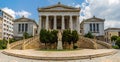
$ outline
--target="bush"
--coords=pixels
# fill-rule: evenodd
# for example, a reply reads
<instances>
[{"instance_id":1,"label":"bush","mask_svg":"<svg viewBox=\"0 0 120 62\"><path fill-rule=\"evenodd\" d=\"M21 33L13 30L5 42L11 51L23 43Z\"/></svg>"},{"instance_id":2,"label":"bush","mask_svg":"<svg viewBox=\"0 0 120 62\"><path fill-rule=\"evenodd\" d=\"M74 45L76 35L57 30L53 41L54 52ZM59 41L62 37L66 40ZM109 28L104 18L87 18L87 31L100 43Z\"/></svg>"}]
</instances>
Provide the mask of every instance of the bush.
<instances>
[{"instance_id":1,"label":"bush","mask_svg":"<svg viewBox=\"0 0 120 62\"><path fill-rule=\"evenodd\" d=\"M119 46L115 45L117 46L111 46L115 49L119 49Z\"/></svg>"},{"instance_id":2,"label":"bush","mask_svg":"<svg viewBox=\"0 0 120 62\"><path fill-rule=\"evenodd\" d=\"M12 38L8 40L10 41L8 42L12 43L16 41L14 38Z\"/></svg>"},{"instance_id":3,"label":"bush","mask_svg":"<svg viewBox=\"0 0 120 62\"><path fill-rule=\"evenodd\" d=\"M111 39L111 41L116 41L118 37L119 36L112 36Z\"/></svg>"},{"instance_id":4,"label":"bush","mask_svg":"<svg viewBox=\"0 0 120 62\"><path fill-rule=\"evenodd\" d=\"M77 49L79 47L77 46L73 46L74 49Z\"/></svg>"},{"instance_id":5,"label":"bush","mask_svg":"<svg viewBox=\"0 0 120 62\"><path fill-rule=\"evenodd\" d=\"M67 29L68 30L64 30L62 36L62 41L64 42L68 42L70 45L72 41L72 35L71 30Z\"/></svg>"},{"instance_id":6,"label":"bush","mask_svg":"<svg viewBox=\"0 0 120 62\"><path fill-rule=\"evenodd\" d=\"M120 49L120 37L118 37L115 44L118 46L119 46Z\"/></svg>"},{"instance_id":7,"label":"bush","mask_svg":"<svg viewBox=\"0 0 120 62\"><path fill-rule=\"evenodd\" d=\"M41 29L39 36L40 34L40 38L39 38L41 43L45 43L45 47L47 43L50 43L51 45L56 42L57 42L57 37L58 39L57 35L58 31L57 30L53 30L51 31L45 29Z\"/></svg>"},{"instance_id":8,"label":"bush","mask_svg":"<svg viewBox=\"0 0 120 62\"><path fill-rule=\"evenodd\" d=\"M33 37L34 36L30 35L26 32L24 32L23 35L23 39L25 39Z\"/></svg>"},{"instance_id":9,"label":"bush","mask_svg":"<svg viewBox=\"0 0 120 62\"><path fill-rule=\"evenodd\" d=\"M0 49L5 49L7 46L7 40L3 39L5 40L0 40Z\"/></svg>"},{"instance_id":10,"label":"bush","mask_svg":"<svg viewBox=\"0 0 120 62\"><path fill-rule=\"evenodd\" d=\"M88 32L88 33L84 35L84 37L91 38L93 39L94 37L91 32Z\"/></svg>"}]
</instances>

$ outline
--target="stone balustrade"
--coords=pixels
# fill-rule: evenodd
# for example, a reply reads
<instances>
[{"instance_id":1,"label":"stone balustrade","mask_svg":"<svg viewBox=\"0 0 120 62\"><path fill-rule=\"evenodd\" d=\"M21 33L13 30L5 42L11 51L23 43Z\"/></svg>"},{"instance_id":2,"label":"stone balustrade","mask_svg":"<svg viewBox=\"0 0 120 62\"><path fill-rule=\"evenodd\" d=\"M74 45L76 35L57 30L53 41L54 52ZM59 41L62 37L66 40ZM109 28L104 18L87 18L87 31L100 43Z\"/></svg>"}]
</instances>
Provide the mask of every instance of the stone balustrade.
<instances>
[{"instance_id":1,"label":"stone balustrade","mask_svg":"<svg viewBox=\"0 0 120 62\"><path fill-rule=\"evenodd\" d=\"M87 38L82 36L80 36L80 38L77 43L79 48L84 48L97 49L107 49L105 48L111 49L113 47L111 45L103 41L98 40L94 39Z\"/></svg>"},{"instance_id":2,"label":"stone balustrade","mask_svg":"<svg viewBox=\"0 0 120 62\"><path fill-rule=\"evenodd\" d=\"M77 44L78 48L82 48L93 49L103 49L110 48L108 49L112 48L111 45L103 41L92 39L81 36L80 35L79 41L78 39ZM39 36L34 36L34 37L27 39L21 40L10 44L10 48L13 49L38 49L42 48L41 45L43 44L40 43Z\"/></svg>"},{"instance_id":3,"label":"stone balustrade","mask_svg":"<svg viewBox=\"0 0 120 62\"><path fill-rule=\"evenodd\" d=\"M18 46L22 48L23 44L25 48L28 44L29 44L35 41L39 41L39 36L34 36L34 37L22 40L18 41L15 42L10 44L10 48L13 49L18 49L20 48L15 48Z\"/></svg>"}]
</instances>

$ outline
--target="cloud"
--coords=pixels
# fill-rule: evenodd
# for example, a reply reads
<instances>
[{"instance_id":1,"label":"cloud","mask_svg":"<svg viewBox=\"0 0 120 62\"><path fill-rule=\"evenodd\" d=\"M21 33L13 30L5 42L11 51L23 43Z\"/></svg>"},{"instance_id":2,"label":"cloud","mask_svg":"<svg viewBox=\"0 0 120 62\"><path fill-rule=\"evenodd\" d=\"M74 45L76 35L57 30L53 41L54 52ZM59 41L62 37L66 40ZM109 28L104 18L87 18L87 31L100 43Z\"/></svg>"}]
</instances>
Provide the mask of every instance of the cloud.
<instances>
[{"instance_id":1,"label":"cloud","mask_svg":"<svg viewBox=\"0 0 120 62\"><path fill-rule=\"evenodd\" d=\"M32 14L26 11L23 10L21 11L16 12L16 16L17 15L21 17L23 16L28 17Z\"/></svg>"},{"instance_id":2,"label":"cloud","mask_svg":"<svg viewBox=\"0 0 120 62\"><path fill-rule=\"evenodd\" d=\"M76 8L79 8L80 6L80 4L75 5Z\"/></svg>"},{"instance_id":3,"label":"cloud","mask_svg":"<svg viewBox=\"0 0 120 62\"><path fill-rule=\"evenodd\" d=\"M14 17L12 18L16 18L18 16L19 17L23 16L27 17L31 16L31 13L24 10L20 11L15 11L7 7L3 8L1 9L12 16Z\"/></svg>"},{"instance_id":4,"label":"cloud","mask_svg":"<svg viewBox=\"0 0 120 62\"><path fill-rule=\"evenodd\" d=\"M13 17L15 18L15 13L16 15L15 11L7 7L3 8L2 10L9 14Z\"/></svg>"},{"instance_id":5,"label":"cloud","mask_svg":"<svg viewBox=\"0 0 120 62\"><path fill-rule=\"evenodd\" d=\"M119 12L120 8L120 0L86 0L86 1L82 3L82 7L80 8L82 8L81 13L81 17L84 18L89 18L95 15L97 17L105 19L105 28L112 27L119 27L120 29L120 10Z\"/></svg>"}]
</instances>

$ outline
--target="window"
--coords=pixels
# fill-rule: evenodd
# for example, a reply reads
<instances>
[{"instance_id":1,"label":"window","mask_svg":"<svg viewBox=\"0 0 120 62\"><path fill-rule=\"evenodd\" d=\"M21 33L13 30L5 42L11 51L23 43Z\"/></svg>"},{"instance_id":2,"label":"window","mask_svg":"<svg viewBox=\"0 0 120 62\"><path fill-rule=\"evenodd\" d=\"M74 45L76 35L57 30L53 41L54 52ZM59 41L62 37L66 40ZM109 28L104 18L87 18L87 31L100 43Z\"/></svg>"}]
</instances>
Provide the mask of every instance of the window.
<instances>
[{"instance_id":1,"label":"window","mask_svg":"<svg viewBox=\"0 0 120 62\"><path fill-rule=\"evenodd\" d=\"M21 30L21 24L19 24L18 27L18 32L22 31Z\"/></svg>"},{"instance_id":2,"label":"window","mask_svg":"<svg viewBox=\"0 0 120 62\"><path fill-rule=\"evenodd\" d=\"M120 32L118 32L119 37L120 36Z\"/></svg>"},{"instance_id":3,"label":"window","mask_svg":"<svg viewBox=\"0 0 120 62\"><path fill-rule=\"evenodd\" d=\"M92 24L90 24L90 32L92 32Z\"/></svg>"},{"instance_id":4,"label":"window","mask_svg":"<svg viewBox=\"0 0 120 62\"><path fill-rule=\"evenodd\" d=\"M22 33L24 30L24 24L22 24Z\"/></svg>"},{"instance_id":5,"label":"window","mask_svg":"<svg viewBox=\"0 0 120 62\"><path fill-rule=\"evenodd\" d=\"M28 30L28 24L25 24L25 32L29 31Z\"/></svg>"},{"instance_id":6,"label":"window","mask_svg":"<svg viewBox=\"0 0 120 62\"><path fill-rule=\"evenodd\" d=\"M99 32L99 24L97 24L97 32Z\"/></svg>"},{"instance_id":7,"label":"window","mask_svg":"<svg viewBox=\"0 0 120 62\"><path fill-rule=\"evenodd\" d=\"M95 33L95 22L93 25L93 30Z\"/></svg>"}]
</instances>

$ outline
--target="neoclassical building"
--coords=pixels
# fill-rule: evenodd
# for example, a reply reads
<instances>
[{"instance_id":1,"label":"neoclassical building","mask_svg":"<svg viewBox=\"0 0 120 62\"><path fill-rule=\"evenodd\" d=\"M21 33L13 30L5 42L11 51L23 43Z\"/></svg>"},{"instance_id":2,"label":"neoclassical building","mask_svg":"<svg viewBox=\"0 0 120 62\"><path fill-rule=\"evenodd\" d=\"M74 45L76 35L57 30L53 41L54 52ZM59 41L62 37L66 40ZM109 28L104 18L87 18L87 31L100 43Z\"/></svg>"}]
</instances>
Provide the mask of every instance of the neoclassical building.
<instances>
[{"instance_id":1,"label":"neoclassical building","mask_svg":"<svg viewBox=\"0 0 120 62\"><path fill-rule=\"evenodd\" d=\"M64 5L59 2L60 3L51 6L40 8L38 8L39 16L39 28L38 32L40 32L41 29L45 29L50 30L54 29L57 30L57 29L62 30L66 29L77 30L79 33L80 29L79 26L79 22L80 8L71 7L71 6Z\"/></svg>"},{"instance_id":2,"label":"neoclassical building","mask_svg":"<svg viewBox=\"0 0 120 62\"><path fill-rule=\"evenodd\" d=\"M81 22L80 27L80 28L82 35L84 35L88 33L89 32L90 32L97 37L98 40L104 40L104 23L105 19L98 18L94 16L91 18L85 19Z\"/></svg>"},{"instance_id":3,"label":"neoclassical building","mask_svg":"<svg viewBox=\"0 0 120 62\"><path fill-rule=\"evenodd\" d=\"M26 32L31 36L33 36L37 35L37 31L38 27L37 23L33 20L25 17L24 16L20 18L14 20L14 33L13 31L14 35L14 38L19 39L23 37L23 33Z\"/></svg>"},{"instance_id":4,"label":"neoclassical building","mask_svg":"<svg viewBox=\"0 0 120 62\"><path fill-rule=\"evenodd\" d=\"M104 30L105 32L105 41L109 43L111 43L111 37L114 36L120 36L120 28L108 28Z\"/></svg>"}]
</instances>

